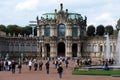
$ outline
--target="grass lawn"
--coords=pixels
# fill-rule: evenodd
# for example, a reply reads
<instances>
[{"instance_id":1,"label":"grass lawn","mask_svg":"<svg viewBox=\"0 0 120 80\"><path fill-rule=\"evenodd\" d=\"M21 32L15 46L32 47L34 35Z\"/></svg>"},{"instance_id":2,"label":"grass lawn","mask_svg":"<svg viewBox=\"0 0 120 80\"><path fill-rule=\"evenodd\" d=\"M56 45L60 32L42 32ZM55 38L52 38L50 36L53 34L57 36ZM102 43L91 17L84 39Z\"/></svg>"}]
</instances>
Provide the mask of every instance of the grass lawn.
<instances>
[{"instance_id":1,"label":"grass lawn","mask_svg":"<svg viewBox=\"0 0 120 80\"><path fill-rule=\"evenodd\" d=\"M113 75L120 75L120 70L107 70L109 71L103 70L87 70L89 71L83 70L74 70L72 73L72 74L77 75L104 75L108 76Z\"/></svg>"}]
</instances>

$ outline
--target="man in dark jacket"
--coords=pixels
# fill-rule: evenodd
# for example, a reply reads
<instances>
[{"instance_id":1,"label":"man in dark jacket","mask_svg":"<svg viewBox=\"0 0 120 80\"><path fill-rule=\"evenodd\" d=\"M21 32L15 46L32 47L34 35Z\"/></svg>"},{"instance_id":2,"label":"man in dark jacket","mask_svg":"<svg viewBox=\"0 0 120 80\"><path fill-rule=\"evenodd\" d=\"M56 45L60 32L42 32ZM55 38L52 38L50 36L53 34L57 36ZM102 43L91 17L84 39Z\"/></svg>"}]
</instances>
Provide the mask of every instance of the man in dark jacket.
<instances>
[{"instance_id":1,"label":"man in dark jacket","mask_svg":"<svg viewBox=\"0 0 120 80\"><path fill-rule=\"evenodd\" d=\"M22 64L20 60L18 64L19 73L21 73Z\"/></svg>"},{"instance_id":2,"label":"man in dark jacket","mask_svg":"<svg viewBox=\"0 0 120 80\"><path fill-rule=\"evenodd\" d=\"M62 77L63 70L62 65L60 65L57 70L59 75L59 78L63 78Z\"/></svg>"},{"instance_id":3,"label":"man in dark jacket","mask_svg":"<svg viewBox=\"0 0 120 80\"><path fill-rule=\"evenodd\" d=\"M12 65L11 63L12 69L12 73L15 73L15 70L16 64L14 60L12 60Z\"/></svg>"},{"instance_id":4,"label":"man in dark jacket","mask_svg":"<svg viewBox=\"0 0 120 80\"><path fill-rule=\"evenodd\" d=\"M49 67L50 65L48 60L45 65L46 67L46 73L49 74Z\"/></svg>"}]
</instances>

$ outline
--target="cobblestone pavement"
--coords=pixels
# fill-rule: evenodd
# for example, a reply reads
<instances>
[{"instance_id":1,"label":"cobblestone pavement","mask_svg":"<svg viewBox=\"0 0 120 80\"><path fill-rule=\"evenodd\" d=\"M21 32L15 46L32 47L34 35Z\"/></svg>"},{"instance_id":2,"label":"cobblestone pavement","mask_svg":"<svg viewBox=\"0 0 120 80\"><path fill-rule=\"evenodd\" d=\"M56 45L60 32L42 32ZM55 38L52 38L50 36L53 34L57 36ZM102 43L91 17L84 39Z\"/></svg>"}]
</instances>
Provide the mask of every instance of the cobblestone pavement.
<instances>
[{"instance_id":1,"label":"cobblestone pavement","mask_svg":"<svg viewBox=\"0 0 120 80\"><path fill-rule=\"evenodd\" d=\"M1 71L0 74L0 80L120 80L120 77L105 76L98 76L84 75L72 75L71 73L73 69L74 64L72 63L74 62L70 61L69 67L70 68L66 69L64 64L63 63L64 72L63 70L63 75L62 79L59 79L59 77L57 73L57 72L56 68L55 70L53 65L51 61L50 66L50 74L46 74L45 67L45 60L44 63L43 69L42 71L36 70L38 71L34 71L32 68L32 71L29 71L28 66L24 65L23 64L22 72L23 73L19 74L17 69L16 68L16 73L14 74L13 75L11 71Z\"/></svg>"}]
</instances>

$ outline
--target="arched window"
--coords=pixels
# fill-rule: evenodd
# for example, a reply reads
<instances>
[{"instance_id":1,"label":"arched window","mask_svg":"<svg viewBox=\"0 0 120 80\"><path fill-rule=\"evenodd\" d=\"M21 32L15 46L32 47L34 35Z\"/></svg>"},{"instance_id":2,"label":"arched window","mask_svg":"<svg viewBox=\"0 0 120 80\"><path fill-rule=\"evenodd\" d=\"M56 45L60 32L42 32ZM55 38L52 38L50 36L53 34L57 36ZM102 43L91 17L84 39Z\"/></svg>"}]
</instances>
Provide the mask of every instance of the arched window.
<instances>
[{"instance_id":1,"label":"arched window","mask_svg":"<svg viewBox=\"0 0 120 80\"><path fill-rule=\"evenodd\" d=\"M73 25L72 30L72 35L73 37L77 37L78 33L78 26L77 25Z\"/></svg>"},{"instance_id":2,"label":"arched window","mask_svg":"<svg viewBox=\"0 0 120 80\"><path fill-rule=\"evenodd\" d=\"M49 25L45 25L45 36L49 37L50 35L50 26Z\"/></svg>"},{"instance_id":3,"label":"arched window","mask_svg":"<svg viewBox=\"0 0 120 80\"><path fill-rule=\"evenodd\" d=\"M58 29L58 36L65 36L65 25L63 24L59 24Z\"/></svg>"}]
</instances>

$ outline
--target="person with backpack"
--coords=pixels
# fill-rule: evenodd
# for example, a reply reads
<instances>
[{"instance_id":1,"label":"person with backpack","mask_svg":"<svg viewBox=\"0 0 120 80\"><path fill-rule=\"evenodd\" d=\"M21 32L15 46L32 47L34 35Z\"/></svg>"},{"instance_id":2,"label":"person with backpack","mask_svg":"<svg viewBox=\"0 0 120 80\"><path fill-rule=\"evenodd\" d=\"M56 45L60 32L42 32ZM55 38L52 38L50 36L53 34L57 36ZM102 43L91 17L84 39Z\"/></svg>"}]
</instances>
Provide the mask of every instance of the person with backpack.
<instances>
[{"instance_id":1,"label":"person with backpack","mask_svg":"<svg viewBox=\"0 0 120 80\"><path fill-rule=\"evenodd\" d=\"M68 68L68 63L69 65L68 59L65 60L66 68Z\"/></svg>"},{"instance_id":2,"label":"person with backpack","mask_svg":"<svg viewBox=\"0 0 120 80\"><path fill-rule=\"evenodd\" d=\"M21 73L22 64L20 60L18 64L19 74Z\"/></svg>"},{"instance_id":3,"label":"person with backpack","mask_svg":"<svg viewBox=\"0 0 120 80\"><path fill-rule=\"evenodd\" d=\"M59 65L58 69L57 69L59 76L59 78L63 78L62 77L63 70L62 65Z\"/></svg>"},{"instance_id":4,"label":"person with backpack","mask_svg":"<svg viewBox=\"0 0 120 80\"><path fill-rule=\"evenodd\" d=\"M45 65L46 67L46 73L49 74L49 67L50 65L48 60Z\"/></svg>"}]
</instances>

